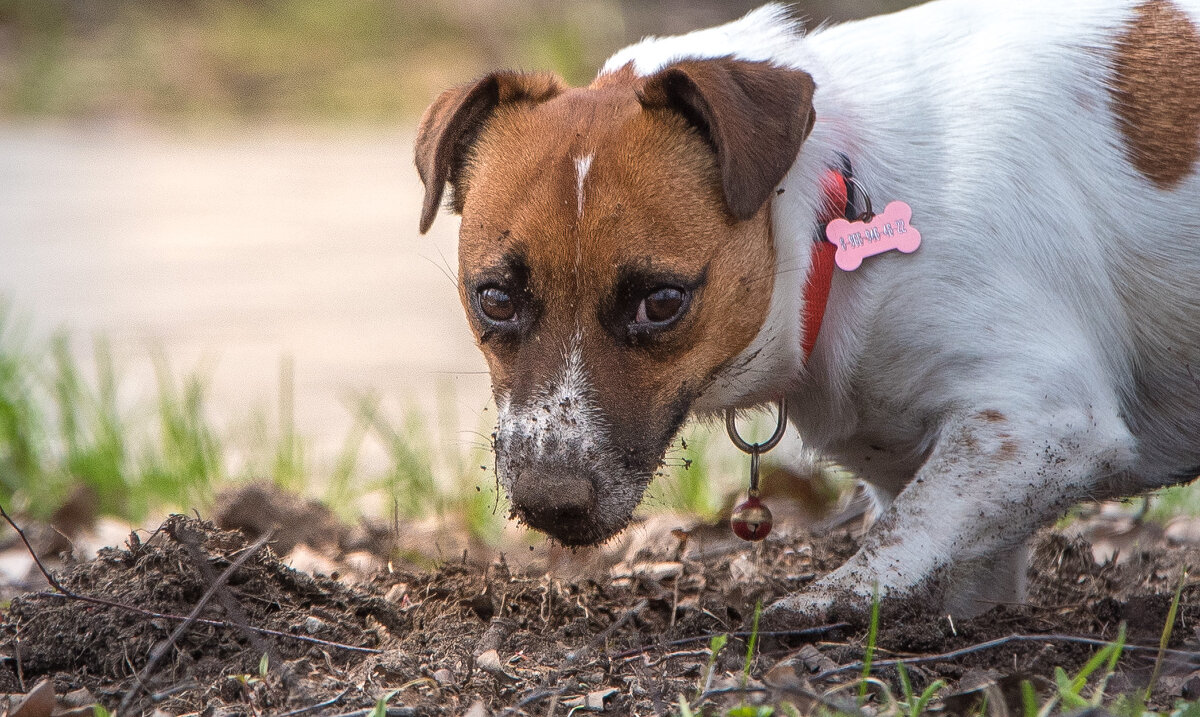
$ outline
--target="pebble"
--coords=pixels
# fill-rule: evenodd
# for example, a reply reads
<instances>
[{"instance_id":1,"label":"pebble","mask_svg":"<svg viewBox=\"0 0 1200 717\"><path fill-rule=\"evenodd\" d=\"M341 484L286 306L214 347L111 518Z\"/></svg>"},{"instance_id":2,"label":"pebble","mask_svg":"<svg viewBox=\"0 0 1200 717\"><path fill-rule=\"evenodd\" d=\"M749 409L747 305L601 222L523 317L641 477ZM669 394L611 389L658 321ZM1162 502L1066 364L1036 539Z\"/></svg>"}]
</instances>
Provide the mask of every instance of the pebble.
<instances>
[{"instance_id":1,"label":"pebble","mask_svg":"<svg viewBox=\"0 0 1200 717\"><path fill-rule=\"evenodd\" d=\"M490 717L490 714L482 701L476 701L463 715L463 717Z\"/></svg>"},{"instance_id":2,"label":"pebble","mask_svg":"<svg viewBox=\"0 0 1200 717\"><path fill-rule=\"evenodd\" d=\"M1164 531L1165 538L1173 544L1179 544L1194 545L1200 543L1200 520L1192 517L1179 517L1169 521Z\"/></svg>"},{"instance_id":3,"label":"pebble","mask_svg":"<svg viewBox=\"0 0 1200 717\"><path fill-rule=\"evenodd\" d=\"M494 649L490 649L482 653L475 658L477 666L482 670L498 678L508 681L515 681L515 678L507 673L504 669L499 657L498 652Z\"/></svg>"},{"instance_id":4,"label":"pebble","mask_svg":"<svg viewBox=\"0 0 1200 717\"><path fill-rule=\"evenodd\" d=\"M80 688L67 693L61 698L61 702L64 706L71 707L89 707L97 703L95 698L87 688Z\"/></svg>"}]
</instances>

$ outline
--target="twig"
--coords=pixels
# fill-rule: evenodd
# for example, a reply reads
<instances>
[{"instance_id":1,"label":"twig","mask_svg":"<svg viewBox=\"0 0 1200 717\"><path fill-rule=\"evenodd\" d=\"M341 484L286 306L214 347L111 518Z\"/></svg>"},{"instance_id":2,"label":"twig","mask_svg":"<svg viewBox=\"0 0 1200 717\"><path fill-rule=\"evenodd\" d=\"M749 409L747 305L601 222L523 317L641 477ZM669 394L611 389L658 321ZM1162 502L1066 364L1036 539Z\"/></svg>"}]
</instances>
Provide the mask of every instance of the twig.
<instances>
[{"instance_id":1,"label":"twig","mask_svg":"<svg viewBox=\"0 0 1200 717\"><path fill-rule=\"evenodd\" d=\"M161 661L174 647L179 638L195 623L200 614L220 589L239 568L251 557L264 547L273 535L273 531L267 531L224 570L205 592L184 621L180 623L167 639L158 643L151 651L148 661L138 676L137 682L127 690L118 708L118 714L127 714L130 706L144 684L154 672Z\"/></svg>"},{"instance_id":2,"label":"twig","mask_svg":"<svg viewBox=\"0 0 1200 717\"><path fill-rule=\"evenodd\" d=\"M56 590L65 594L70 594L52 574L47 570L27 538L24 532L14 521L0 504L0 516L15 530L34 560L36 565L49 584Z\"/></svg>"},{"instance_id":3,"label":"twig","mask_svg":"<svg viewBox=\"0 0 1200 717\"><path fill-rule=\"evenodd\" d=\"M199 683L195 679L189 678L182 682L164 690L149 695L151 702L157 704L174 695L199 687Z\"/></svg>"},{"instance_id":4,"label":"twig","mask_svg":"<svg viewBox=\"0 0 1200 717\"><path fill-rule=\"evenodd\" d=\"M187 617L168 613L160 613L113 601L70 592L62 593L37 592L32 594L34 597L81 601L105 607L124 610L150 618L174 621L185 621ZM383 650L346 644L303 635L294 634L255 626L246 626L247 629L262 635L283 638L328 647L367 654L382 654ZM193 621L197 624L227 629L237 629L238 625L225 621L200 618Z\"/></svg>"},{"instance_id":5,"label":"twig","mask_svg":"<svg viewBox=\"0 0 1200 717\"><path fill-rule=\"evenodd\" d=\"M596 636L586 645L577 652L568 653L566 660L569 667L583 660L592 649L605 642L618 630L631 620L634 616L642 611L648 604L648 599L643 599L634 606L628 610L617 620Z\"/></svg>"},{"instance_id":6,"label":"twig","mask_svg":"<svg viewBox=\"0 0 1200 717\"><path fill-rule=\"evenodd\" d=\"M665 654L660 657L653 662L648 664L657 665L672 659L688 658L707 657L711 655L712 651L708 648L703 649L678 651Z\"/></svg>"},{"instance_id":7,"label":"twig","mask_svg":"<svg viewBox=\"0 0 1200 717\"><path fill-rule=\"evenodd\" d=\"M678 611L679 595L679 588L680 580L673 580L673 595L671 611L669 623L669 629L673 630L676 623L676 616Z\"/></svg>"},{"instance_id":8,"label":"twig","mask_svg":"<svg viewBox=\"0 0 1200 717\"><path fill-rule=\"evenodd\" d=\"M617 660L631 658L656 649L663 649L700 641L708 641L721 635L738 638L748 638L753 633L747 632L726 632L722 633L710 633L669 641L650 644L630 649L614 655L611 659ZM841 622L799 630L781 631L758 631L758 637L777 637L781 638L794 637L807 637L824 634L836 630L850 627L850 623Z\"/></svg>"},{"instance_id":9,"label":"twig","mask_svg":"<svg viewBox=\"0 0 1200 717\"><path fill-rule=\"evenodd\" d=\"M232 622L246 637L257 653L268 655L272 666L286 667L281 656L274 646L266 642L257 634L247 629L250 619L227 585L220 584L216 596ZM219 581L201 545L202 537L195 531L183 525L172 524L168 531L185 549L195 568L206 583L217 584Z\"/></svg>"},{"instance_id":10,"label":"twig","mask_svg":"<svg viewBox=\"0 0 1200 717\"><path fill-rule=\"evenodd\" d=\"M636 661L630 663L631 668L638 678L644 685L651 699L655 714L667 714L669 711L663 696L663 691L660 685L655 682L648 668L644 665Z\"/></svg>"},{"instance_id":11,"label":"twig","mask_svg":"<svg viewBox=\"0 0 1200 717\"><path fill-rule=\"evenodd\" d=\"M499 615L492 617L488 627L476 643L471 654L476 657L490 650L501 650L508 639L516 629L516 623Z\"/></svg>"},{"instance_id":12,"label":"twig","mask_svg":"<svg viewBox=\"0 0 1200 717\"><path fill-rule=\"evenodd\" d=\"M735 685L733 686L710 689L703 692L696 701L697 705L705 702L714 697L730 694L763 693L780 692L793 695L803 696L824 707L836 714L853 716L865 714L853 702L846 704L834 701L825 696L809 689L781 686L748 686Z\"/></svg>"},{"instance_id":13,"label":"twig","mask_svg":"<svg viewBox=\"0 0 1200 717\"><path fill-rule=\"evenodd\" d=\"M278 717L299 717L334 705L342 700L350 693L352 688L346 688L342 693L330 699L323 702L294 710L278 715Z\"/></svg>"},{"instance_id":14,"label":"twig","mask_svg":"<svg viewBox=\"0 0 1200 717\"><path fill-rule=\"evenodd\" d=\"M1109 645L1110 641L1076 636L1057 634L1031 635L1013 634L1008 636L947 652L938 654L917 656L908 658L876 661L872 665L873 670L886 667L894 667L902 663L906 665L952 660L963 656L1013 643L1030 642L1059 642L1091 645L1101 647ZM861 670L864 666L862 661L837 667L820 673L813 677L813 681L819 680L849 671ZM1191 661L1200 661L1200 653L1180 650L1166 650L1164 654L1187 659ZM1128 652L1146 652L1157 653L1160 649L1156 647L1126 644L1123 649Z\"/></svg>"},{"instance_id":15,"label":"twig","mask_svg":"<svg viewBox=\"0 0 1200 717\"><path fill-rule=\"evenodd\" d=\"M566 688L555 688L553 689L538 689L529 694L514 705L508 708L501 714L506 715L524 711L522 708L528 705L539 701L548 697L560 695Z\"/></svg>"},{"instance_id":16,"label":"twig","mask_svg":"<svg viewBox=\"0 0 1200 717\"><path fill-rule=\"evenodd\" d=\"M18 685L23 694L27 691L24 678L23 663L20 644L19 629L18 627L13 643L14 647L13 651L16 665L16 672L18 680Z\"/></svg>"},{"instance_id":17,"label":"twig","mask_svg":"<svg viewBox=\"0 0 1200 717\"><path fill-rule=\"evenodd\" d=\"M187 621L188 617L165 613L161 613L106 599L76 593L66 588L48 571L31 545L22 530L0 505L0 516L16 531L32 557L37 568L56 592L50 593L42 591L33 593L34 597L63 599L83 602L134 613L153 619L173 621ZM245 629L262 635L283 638L338 649L369 654L381 654L382 650L346 644L303 635L292 634L274 630L246 625ZM225 621L197 618L193 623L226 629L237 628L234 624Z\"/></svg>"}]
</instances>

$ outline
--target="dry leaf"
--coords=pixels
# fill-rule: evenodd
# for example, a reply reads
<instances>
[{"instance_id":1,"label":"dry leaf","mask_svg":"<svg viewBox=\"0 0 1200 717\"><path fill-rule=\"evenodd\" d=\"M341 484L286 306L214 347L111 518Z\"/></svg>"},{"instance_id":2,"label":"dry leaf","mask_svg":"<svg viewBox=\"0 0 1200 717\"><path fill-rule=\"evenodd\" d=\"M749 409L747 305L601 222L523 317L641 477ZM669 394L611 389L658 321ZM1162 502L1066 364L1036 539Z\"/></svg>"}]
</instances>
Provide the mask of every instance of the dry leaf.
<instances>
[{"instance_id":1,"label":"dry leaf","mask_svg":"<svg viewBox=\"0 0 1200 717\"><path fill-rule=\"evenodd\" d=\"M33 688L17 705L11 713L11 717L51 717L56 705L56 696L53 681L49 679L44 679Z\"/></svg>"}]
</instances>

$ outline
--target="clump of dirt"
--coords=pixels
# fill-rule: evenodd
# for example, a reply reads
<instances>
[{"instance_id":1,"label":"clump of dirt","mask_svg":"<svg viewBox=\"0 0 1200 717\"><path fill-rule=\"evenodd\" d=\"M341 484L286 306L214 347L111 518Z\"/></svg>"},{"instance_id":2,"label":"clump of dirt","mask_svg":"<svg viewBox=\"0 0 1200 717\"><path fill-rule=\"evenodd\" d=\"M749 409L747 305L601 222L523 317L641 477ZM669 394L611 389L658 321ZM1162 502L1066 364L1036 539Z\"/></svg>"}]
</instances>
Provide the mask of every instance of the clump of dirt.
<instances>
[{"instance_id":1,"label":"clump of dirt","mask_svg":"<svg viewBox=\"0 0 1200 717\"><path fill-rule=\"evenodd\" d=\"M345 714L391 693L392 714L433 715L488 714L508 708L542 715L554 702L563 714L576 705L617 714L660 714L707 688L712 701L775 699L827 701L826 690L855 678L867 631L861 620L804 632L762 633L747 692L740 689L747 634L741 632L759 604L781 597L835 567L856 549L850 532L777 538L756 546L728 540L723 530L698 529L653 541L601 572L580 566L548 572L541 560L524 567L503 558L483 567L463 559L427 571L386 569L355 585L286 567L268 545L251 555L222 588L212 589L219 575L249 548L245 535L174 515L152 537L102 551L96 560L68 568L60 577L63 588L92 602L45 592L18 597L2 616L6 658L0 666L0 687L14 693L48 675L60 692L86 688L111 710L133 689L135 712L226 714ZM951 682L940 705L952 710L989 691L1002 701L1021 677L1043 680L1057 666L1077 670L1099 647L1063 637L1113 640L1124 622L1130 644L1156 647L1182 566L1199 557L1196 550L1151 546L1117 564L1097 565L1085 542L1049 532L1036 543L1029 606L1001 605L977 619L958 621L885 602L876 656L884 679L896 678L888 659L903 658L918 689L940 678ZM1187 585L1171 644L1178 649L1199 647L1189 627L1200 618L1197 585ZM1158 701L1166 703L1188 690L1195 665L1177 657L1159 681ZM209 592L212 599L166 655L156 669L141 676L150 655ZM1143 683L1155 651L1133 650L1122 659L1119 685ZM709 677L709 639L728 632L732 636ZM1015 635L1019 637L989 648L979 644Z\"/></svg>"}]
</instances>

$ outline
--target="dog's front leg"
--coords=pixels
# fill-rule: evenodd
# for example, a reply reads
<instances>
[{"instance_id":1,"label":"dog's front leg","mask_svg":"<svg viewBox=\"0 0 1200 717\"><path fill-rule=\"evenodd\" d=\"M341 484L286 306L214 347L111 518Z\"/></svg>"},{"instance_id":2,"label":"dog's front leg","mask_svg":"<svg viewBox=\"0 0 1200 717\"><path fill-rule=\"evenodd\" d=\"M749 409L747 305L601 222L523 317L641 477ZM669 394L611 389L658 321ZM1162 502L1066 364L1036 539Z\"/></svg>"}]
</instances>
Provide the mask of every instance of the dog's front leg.
<instances>
[{"instance_id":1,"label":"dog's front leg","mask_svg":"<svg viewBox=\"0 0 1200 717\"><path fill-rule=\"evenodd\" d=\"M885 598L916 597L958 615L978 613L1000 600L1010 600L1020 592L1013 582L1024 567L1024 541L1039 527L1063 513L1071 505L1096 494L1112 491L1112 481L1129 470L1132 440L1115 410L1102 414L1090 407L1056 412L1023 420L997 409L984 409L958 415L945 423L927 460L868 534L859 550L848 562L804 591L778 601L767 614L775 625L809 623L826 618L834 608L864 611L876 593Z\"/></svg>"}]
</instances>

